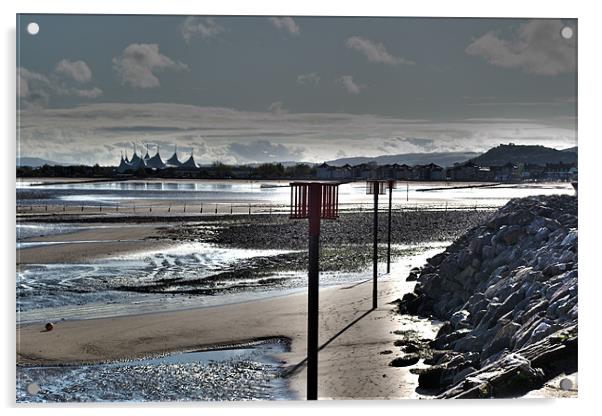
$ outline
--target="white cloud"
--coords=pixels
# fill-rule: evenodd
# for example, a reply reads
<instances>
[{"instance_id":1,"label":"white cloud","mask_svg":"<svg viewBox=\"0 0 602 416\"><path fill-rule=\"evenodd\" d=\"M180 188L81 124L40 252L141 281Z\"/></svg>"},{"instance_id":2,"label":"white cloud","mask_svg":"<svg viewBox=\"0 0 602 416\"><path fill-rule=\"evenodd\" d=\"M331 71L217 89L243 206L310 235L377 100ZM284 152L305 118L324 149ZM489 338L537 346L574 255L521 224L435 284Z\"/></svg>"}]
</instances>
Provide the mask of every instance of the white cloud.
<instances>
[{"instance_id":1,"label":"white cloud","mask_svg":"<svg viewBox=\"0 0 602 416\"><path fill-rule=\"evenodd\" d=\"M96 87L95 88L87 89L74 89L72 93L81 97L92 98L96 98L102 95L104 91Z\"/></svg>"},{"instance_id":2,"label":"white cloud","mask_svg":"<svg viewBox=\"0 0 602 416\"><path fill-rule=\"evenodd\" d=\"M294 20L290 17L270 17L269 20L277 29L286 31L292 35L300 35L300 28Z\"/></svg>"},{"instance_id":3,"label":"white cloud","mask_svg":"<svg viewBox=\"0 0 602 416\"><path fill-rule=\"evenodd\" d=\"M203 39L213 37L221 33L225 30L222 26L217 23L214 18L203 18L190 16L186 18L180 27L180 31L184 39L188 42L195 36L199 36Z\"/></svg>"},{"instance_id":4,"label":"white cloud","mask_svg":"<svg viewBox=\"0 0 602 416\"><path fill-rule=\"evenodd\" d=\"M55 71L60 74L64 75L74 80L79 83L85 83L91 80L92 76L92 72L86 63L80 60L78 61L70 61L66 59L62 59L56 66Z\"/></svg>"},{"instance_id":5,"label":"white cloud","mask_svg":"<svg viewBox=\"0 0 602 416\"><path fill-rule=\"evenodd\" d=\"M113 58L113 68L117 73L123 84L127 84L133 87L142 88L152 88L160 86L160 83L156 73L166 70L172 70L177 71L184 70L188 70L188 66L183 63L175 61L159 52L159 44L131 44L124 49L121 56Z\"/></svg>"},{"instance_id":6,"label":"white cloud","mask_svg":"<svg viewBox=\"0 0 602 416\"><path fill-rule=\"evenodd\" d=\"M314 84L319 84L321 78L320 77L317 73L314 72L310 73L297 75L297 83L301 85Z\"/></svg>"},{"instance_id":7,"label":"white cloud","mask_svg":"<svg viewBox=\"0 0 602 416\"><path fill-rule=\"evenodd\" d=\"M34 156L67 162L114 164L119 161L119 151L132 148L129 143L134 141L160 144L162 156L172 152L174 143L181 149L204 149L194 154L200 163L210 163L218 159L225 163L247 163L253 160L249 151L234 152L229 146L234 143L252 146L258 141L269 141L269 145L261 144L259 154L290 158L285 151L302 154L303 160L314 162L335 159L342 149L349 156L377 156L385 151L391 154L430 151L483 151L500 143L538 144L559 148L576 146L576 131L570 124L547 120L460 120L445 122L422 120L410 120L384 116L338 113L295 113L279 114L166 103L131 104L123 103L94 103L68 108L21 110L21 148L23 156ZM234 149L244 149L235 144Z\"/></svg>"},{"instance_id":8,"label":"white cloud","mask_svg":"<svg viewBox=\"0 0 602 416\"><path fill-rule=\"evenodd\" d=\"M22 107L43 107L47 106L52 96L77 96L85 98L96 98L102 95L103 91L97 87L86 89L75 88L52 74L49 76L35 72L21 66L18 70L18 94L20 103Z\"/></svg>"},{"instance_id":9,"label":"white cloud","mask_svg":"<svg viewBox=\"0 0 602 416\"><path fill-rule=\"evenodd\" d=\"M384 45L358 36L354 36L347 39L346 45L348 48L356 50L363 54L370 62L381 63L394 66L397 65L412 65L416 62L404 58L391 55L387 50Z\"/></svg>"},{"instance_id":10,"label":"white cloud","mask_svg":"<svg viewBox=\"0 0 602 416\"><path fill-rule=\"evenodd\" d=\"M497 32L489 32L475 40L466 49L467 54L482 57L492 65L507 68L516 68L528 73L551 76L574 71L576 67L576 42L575 37L569 40L562 38L560 34L561 30L565 25L559 20L541 19L543 20L532 20L520 26L516 32L509 38L505 39Z\"/></svg>"},{"instance_id":11,"label":"white cloud","mask_svg":"<svg viewBox=\"0 0 602 416\"><path fill-rule=\"evenodd\" d=\"M358 94L362 91L361 90L365 88L363 85L358 84L357 85L353 79L353 76L349 75L343 75L335 81L338 84L342 85L349 94Z\"/></svg>"}]
</instances>

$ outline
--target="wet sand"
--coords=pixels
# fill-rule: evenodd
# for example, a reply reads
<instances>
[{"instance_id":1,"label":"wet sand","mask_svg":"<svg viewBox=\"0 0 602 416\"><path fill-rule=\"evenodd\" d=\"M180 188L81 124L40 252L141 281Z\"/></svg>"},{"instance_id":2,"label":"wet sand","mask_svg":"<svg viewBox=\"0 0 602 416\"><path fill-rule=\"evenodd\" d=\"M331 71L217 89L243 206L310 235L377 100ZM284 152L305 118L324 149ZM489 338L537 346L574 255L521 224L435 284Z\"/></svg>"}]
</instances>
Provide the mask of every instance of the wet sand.
<instances>
[{"instance_id":1,"label":"wet sand","mask_svg":"<svg viewBox=\"0 0 602 416\"><path fill-rule=\"evenodd\" d=\"M21 240L25 243L42 242L58 242L62 244L51 244L17 249L17 265L71 263L81 261L85 259L97 259L123 253L128 253L156 248L169 246L171 241L163 239L155 239L160 233L158 227L150 225L130 227L123 225L118 225L114 227L87 229L69 233L35 237Z\"/></svg>"},{"instance_id":2,"label":"wet sand","mask_svg":"<svg viewBox=\"0 0 602 416\"><path fill-rule=\"evenodd\" d=\"M291 351L281 356L290 375L290 385L299 399L305 398L305 373L307 310L307 293L289 295L220 306L108 318L57 322L53 331L45 332L42 323L17 326L17 363L38 365L98 362L133 359L158 354L240 343L263 338L285 337L291 340ZM389 362L403 354L393 343L401 337L394 332L405 329L424 330L423 336L434 337L433 326L424 321L410 321L410 317L398 315L390 303L412 289L413 283L404 282L407 272L381 278L379 285L379 308L371 311L372 279L365 282L324 288L320 293L320 344L325 346L320 353L319 378L319 393L322 398L370 399L416 397L417 376L410 373L408 368L390 367ZM282 248L303 245L306 224L292 224L276 217L253 216L254 227L239 223L242 219L233 219L215 239L207 238L198 228L185 225L181 227L157 223L139 224L134 227L124 224L26 240L73 242L18 250L20 264L73 262L150 248L189 241L207 241L227 246L271 247L274 243ZM427 241L457 235L488 213L450 213L446 215L416 214L400 219L399 226L404 228L403 241L410 243L417 240ZM343 218L324 227L324 248L341 246L337 237L341 232L361 245L370 239L370 233L357 232L357 219L368 220L367 214ZM104 242L72 243L91 240Z\"/></svg>"},{"instance_id":3,"label":"wet sand","mask_svg":"<svg viewBox=\"0 0 602 416\"><path fill-rule=\"evenodd\" d=\"M165 313L158 313L114 318L58 322L53 331L45 332L42 324L26 325L17 328L17 364L58 364L96 362L137 358L169 352L191 350L210 346L235 344L264 337L286 337L291 339L291 352L281 356L291 373L291 385L299 399L305 396L305 370L303 363L306 353L306 293L230 305ZM381 282L379 288L379 309L371 311L371 282L326 288L320 291L320 344L330 343L320 352L319 395L325 398L411 398L416 387L416 377L405 368L390 367L389 362L402 353L392 344L398 338L393 331L403 328L405 318L393 312L394 306L388 304L412 287L400 277ZM424 327L428 334L429 325L406 322L414 327ZM352 326L335 338L338 333L355 320ZM392 350L392 354L379 354L386 350Z\"/></svg>"}]
</instances>

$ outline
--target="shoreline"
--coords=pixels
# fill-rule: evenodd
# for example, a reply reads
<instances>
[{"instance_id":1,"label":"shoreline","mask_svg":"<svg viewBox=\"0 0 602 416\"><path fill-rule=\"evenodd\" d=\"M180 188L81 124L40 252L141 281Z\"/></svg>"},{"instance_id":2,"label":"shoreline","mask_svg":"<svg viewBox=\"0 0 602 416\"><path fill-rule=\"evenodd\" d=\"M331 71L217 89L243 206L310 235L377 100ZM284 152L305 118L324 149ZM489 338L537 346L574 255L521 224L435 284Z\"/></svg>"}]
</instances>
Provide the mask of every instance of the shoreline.
<instances>
[{"instance_id":1,"label":"shoreline","mask_svg":"<svg viewBox=\"0 0 602 416\"><path fill-rule=\"evenodd\" d=\"M290 351L277 357L284 361L285 371L300 364L305 357L307 300L305 292L273 298L253 301L244 303L170 312L160 312L122 317L58 322L53 331L45 332L40 324L26 324L17 327L17 365L59 365L93 363L141 358L148 356L244 343L260 339L280 337L291 339ZM329 343L320 353L320 389L322 397L339 398L393 398L412 397L418 379L406 369L389 366L390 361L402 353L381 354L382 351L394 349L394 343L398 337L394 332L405 325L420 326L410 317L404 317L395 313L395 305L390 303L398 296L400 290L409 291L412 285L399 276L379 283L379 308L371 312L371 281L353 285L341 285L320 289L320 344ZM288 376L291 388L297 397L304 397L305 368ZM434 337L434 330L428 320L421 320L425 335ZM356 320L355 324L342 333L340 331ZM351 369L346 362L354 362Z\"/></svg>"},{"instance_id":2,"label":"shoreline","mask_svg":"<svg viewBox=\"0 0 602 416\"><path fill-rule=\"evenodd\" d=\"M54 330L47 332L40 323L21 324L16 327L17 349L17 365L55 365L129 360L143 357L247 342L265 338L284 337L291 340L290 351L277 356L287 371L298 366L305 358L307 319L307 293L301 292L216 306L195 307L173 311L161 311L114 317L56 321ZM379 308L372 310L372 280L324 287L320 291L320 345L327 344L320 353L319 397L348 399L403 398L417 397L418 376L403 368L391 366L391 361L404 355L394 343L400 339L400 330L417 330L422 338L434 338L436 329L429 320L398 315L392 302L412 289L415 283L404 281L411 267L423 265L425 259L417 258L405 264L392 275L379 279ZM70 258L74 261L90 259L91 252L101 257L122 250L126 253L149 250L161 245L194 242L212 243L222 247L262 249L306 247L306 222L290 222L285 216L258 216L215 219L190 226L189 222L182 222L180 226L153 224L127 228L117 223L112 227L82 230L53 236L35 237L31 240L73 240L92 235L108 239L104 253L93 244L61 244L21 250L19 257L22 264L27 256L39 263L43 253L47 262ZM414 244L418 242L449 241L490 214L477 212L436 214L424 212L414 212L394 219L393 225L406 231L394 233L401 240L393 243ZM371 234L362 232L358 221L371 222L370 213L344 215L339 221L325 223L323 237L324 253L334 250L348 252L348 248L341 246L341 236L368 253ZM287 378L296 397L305 398L305 370L302 366ZM139 238L136 249L116 240L132 236L132 231ZM220 224L220 234L204 235L203 225L213 226ZM331 255L338 268L343 267L336 251ZM345 257L357 261L358 254L351 250ZM328 269L326 260L322 265Z\"/></svg>"}]
</instances>

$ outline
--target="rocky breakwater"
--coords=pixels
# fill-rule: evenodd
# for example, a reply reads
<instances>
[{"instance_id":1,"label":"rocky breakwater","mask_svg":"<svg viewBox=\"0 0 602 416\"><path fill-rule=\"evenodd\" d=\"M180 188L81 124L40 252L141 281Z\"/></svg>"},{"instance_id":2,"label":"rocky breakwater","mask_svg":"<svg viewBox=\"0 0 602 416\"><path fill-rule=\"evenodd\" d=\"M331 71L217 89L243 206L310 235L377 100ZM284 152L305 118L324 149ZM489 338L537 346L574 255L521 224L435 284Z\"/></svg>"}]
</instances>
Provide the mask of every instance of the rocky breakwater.
<instances>
[{"instance_id":1,"label":"rocky breakwater","mask_svg":"<svg viewBox=\"0 0 602 416\"><path fill-rule=\"evenodd\" d=\"M470 230L440 254L431 258L419 272L414 292L405 295L398 303L400 313L433 317L444 322L435 339L429 342L426 363L429 367L412 369L419 377L419 387L432 391L441 398L514 397L540 387L548 380L562 373L574 372L577 368L578 313L577 198L572 196L541 196L512 200L485 223Z\"/></svg>"}]
</instances>

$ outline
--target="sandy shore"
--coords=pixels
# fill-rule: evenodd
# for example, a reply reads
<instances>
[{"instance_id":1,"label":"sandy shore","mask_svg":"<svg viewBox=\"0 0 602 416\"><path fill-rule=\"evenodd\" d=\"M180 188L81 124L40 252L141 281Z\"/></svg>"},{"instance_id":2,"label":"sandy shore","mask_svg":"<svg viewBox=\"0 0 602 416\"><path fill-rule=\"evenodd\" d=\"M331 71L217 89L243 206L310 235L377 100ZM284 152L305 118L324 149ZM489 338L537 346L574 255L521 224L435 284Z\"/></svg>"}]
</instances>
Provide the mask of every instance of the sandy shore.
<instances>
[{"instance_id":1,"label":"sandy shore","mask_svg":"<svg viewBox=\"0 0 602 416\"><path fill-rule=\"evenodd\" d=\"M238 343L264 337L286 337L291 339L291 352L281 356L291 373L291 385L299 399L305 395L305 372L303 361L306 355L306 294L296 294L287 296L231 305L164 313L158 313L103 319L59 322L52 332L45 332L40 324L17 327L17 363L22 364L56 364L94 362L137 358L155 354L196 349L209 346ZM393 332L408 326L424 328L426 335L432 336L429 325L413 322L393 312L393 306L387 304L412 287L400 277L381 282L379 289L380 308L371 312L371 282L326 288L321 291L320 344L327 344L320 353L319 380L320 396L324 398L404 398L411 397L417 384L416 376L409 373L408 369L389 367L390 360L402 354L392 343L399 337ZM340 334L348 325L357 320L352 326ZM379 354L386 350L394 351L390 354Z\"/></svg>"},{"instance_id":2,"label":"sandy shore","mask_svg":"<svg viewBox=\"0 0 602 416\"><path fill-rule=\"evenodd\" d=\"M139 358L151 355L228 344L235 344L266 337L285 337L291 339L291 351L282 356L290 378L290 383L298 398L305 398L305 375L307 298L305 293L234 304L169 312L75 321L59 321L52 332L44 332L42 323L17 326L17 364L59 364L97 362ZM394 313L391 302L412 289L413 284L405 282L406 272L382 279L379 285L379 309L371 311L371 281L358 284L329 287L320 291L320 344L324 346L320 354L319 377L319 393L322 398L375 399L416 397L417 377L406 368L390 367L389 362L403 354L393 343L401 337L394 331L405 330L424 330L424 336L434 337L430 323ZM306 234L306 224L268 216L254 216L250 218L221 219L219 233L206 236L202 228L185 225L153 223L117 224L65 234L33 238L25 241L49 241L66 243L20 249L18 253L18 264L68 263L193 241L207 241L223 246L263 248L306 246L296 240ZM417 212L394 221L394 225L403 228L399 242L439 241L452 238L488 214L478 212L437 214ZM358 232L357 220L370 221L368 214L348 216L324 225L323 248L325 253L333 247L342 247L336 236L343 232L361 248L370 240L370 233ZM357 256L356 250L346 256Z\"/></svg>"}]
</instances>

